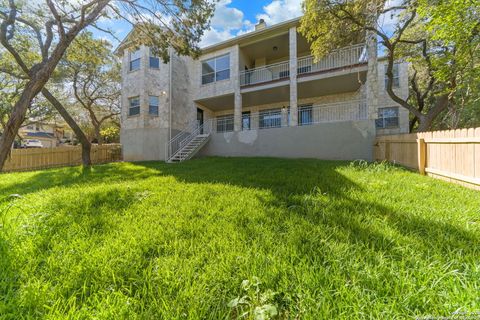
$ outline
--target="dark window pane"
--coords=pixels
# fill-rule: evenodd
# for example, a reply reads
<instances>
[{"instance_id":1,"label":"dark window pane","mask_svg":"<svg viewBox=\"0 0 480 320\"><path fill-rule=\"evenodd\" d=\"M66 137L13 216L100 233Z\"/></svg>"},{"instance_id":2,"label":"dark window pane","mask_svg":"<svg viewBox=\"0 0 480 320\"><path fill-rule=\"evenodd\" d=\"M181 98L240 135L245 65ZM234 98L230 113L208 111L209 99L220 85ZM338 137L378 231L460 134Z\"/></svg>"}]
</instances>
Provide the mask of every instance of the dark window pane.
<instances>
[{"instance_id":1,"label":"dark window pane","mask_svg":"<svg viewBox=\"0 0 480 320\"><path fill-rule=\"evenodd\" d=\"M154 116L158 115L158 109L159 109L158 105L150 105L149 108L149 114L152 115L156 115Z\"/></svg>"},{"instance_id":2,"label":"dark window pane","mask_svg":"<svg viewBox=\"0 0 480 320\"><path fill-rule=\"evenodd\" d=\"M375 123L377 128L394 128L399 126L399 111L398 107L391 107L389 108L382 108L378 110L379 115L378 118Z\"/></svg>"},{"instance_id":3,"label":"dark window pane","mask_svg":"<svg viewBox=\"0 0 480 320\"><path fill-rule=\"evenodd\" d=\"M158 69L160 64L160 59L156 57L150 57L150 68Z\"/></svg>"},{"instance_id":4,"label":"dark window pane","mask_svg":"<svg viewBox=\"0 0 480 320\"><path fill-rule=\"evenodd\" d=\"M140 106L135 106L137 107L130 107L129 110L129 116L133 116L141 114L140 113Z\"/></svg>"},{"instance_id":5,"label":"dark window pane","mask_svg":"<svg viewBox=\"0 0 480 320\"><path fill-rule=\"evenodd\" d=\"M202 76L202 84L206 84L211 83L215 81L215 74L213 73L211 74L207 74Z\"/></svg>"},{"instance_id":6,"label":"dark window pane","mask_svg":"<svg viewBox=\"0 0 480 320\"><path fill-rule=\"evenodd\" d=\"M230 78L230 70L226 70L218 72L216 74L216 81L218 81L228 79Z\"/></svg>"}]
</instances>

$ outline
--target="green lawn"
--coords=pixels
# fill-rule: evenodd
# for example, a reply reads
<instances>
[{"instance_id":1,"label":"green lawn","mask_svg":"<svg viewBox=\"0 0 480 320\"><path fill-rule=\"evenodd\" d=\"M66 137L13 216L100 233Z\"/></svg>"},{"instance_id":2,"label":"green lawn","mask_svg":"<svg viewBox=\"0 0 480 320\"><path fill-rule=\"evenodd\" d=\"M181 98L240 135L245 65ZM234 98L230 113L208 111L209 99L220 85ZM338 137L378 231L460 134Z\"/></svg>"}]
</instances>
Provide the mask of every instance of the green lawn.
<instances>
[{"instance_id":1,"label":"green lawn","mask_svg":"<svg viewBox=\"0 0 480 320\"><path fill-rule=\"evenodd\" d=\"M227 319L243 316L248 319L278 313L277 319L298 319L369 318L388 319L432 315L448 315L456 311L480 311L480 193L387 165L370 165L308 160L206 158L173 165L161 163L116 164L97 166L87 171L77 167L34 172L0 175L0 318L97 319Z\"/></svg>"}]
</instances>

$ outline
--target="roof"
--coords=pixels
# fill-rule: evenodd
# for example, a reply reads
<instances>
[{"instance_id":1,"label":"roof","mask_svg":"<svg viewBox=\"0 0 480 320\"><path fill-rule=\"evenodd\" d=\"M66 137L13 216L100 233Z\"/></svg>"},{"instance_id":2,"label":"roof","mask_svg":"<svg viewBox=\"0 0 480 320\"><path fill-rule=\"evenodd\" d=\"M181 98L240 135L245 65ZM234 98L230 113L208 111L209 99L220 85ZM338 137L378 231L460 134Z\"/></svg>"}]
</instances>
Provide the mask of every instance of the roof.
<instances>
[{"instance_id":1,"label":"roof","mask_svg":"<svg viewBox=\"0 0 480 320\"><path fill-rule=\"evenodd\" d=\"M39 138L56 139L53 134L44 132L27 132L24 134L26 138L34 137Z\"/></svg>"},{"instance_id":2,"label":"roof","mask_svg":"<svg viewBox=\"0 0 480 320\"><path fill-rule=\"evenodd\" d=\"M271 32L280 31L283 29L287 30L291 27L298 25L300 21L301 17L291 19L259 30L255 30L232 38L218 43L201 48L202 54L214 51L234 45L239 43L248 41L255 37L265 35ZM129 42L128 39L133 34L135 27L129 33L122 41L119 45L114 52L118 55L122 54L123 50L127 47Z\"/></svg>"}]
</instances>

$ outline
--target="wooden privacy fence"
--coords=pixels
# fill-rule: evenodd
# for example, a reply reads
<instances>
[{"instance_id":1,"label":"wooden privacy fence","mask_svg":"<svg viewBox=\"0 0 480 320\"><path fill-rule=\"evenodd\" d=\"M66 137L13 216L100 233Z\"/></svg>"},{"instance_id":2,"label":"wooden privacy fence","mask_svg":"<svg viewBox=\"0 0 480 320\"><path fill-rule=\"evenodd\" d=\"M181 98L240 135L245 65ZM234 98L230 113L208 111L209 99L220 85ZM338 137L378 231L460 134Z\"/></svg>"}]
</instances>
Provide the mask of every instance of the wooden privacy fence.
<instances>
[{"instance_id":1,"label":"wooden privacy fence","mask_svg":"<svg viewBox=\"0 0 480 320\"><path fill-rule=\"evenodd\" d=\"M418 171L422 174L424 174L449 181L459 183L466 186L480 189L480 128L470 128L445 131L426 132L410 134L405 134L377 137L374 149L374 159L378 161L386 160L390 162L396 163Z\"/></svg>"},{"instance_id":2,"label":"wooden privacy fence","mask_svg":"<svg viewBox=\"0 0 480 320\"><path fill-rule=\"evenodd\" d=\"M49 168L54 167L78 165L82 164L81 154L82 154L80 145L73 147L44 148L34 149L16 149L12 150L10 158L7 161L3 170L4 172L19 171L23 171ZM117 161L121 160L121 144L110 144L108 145L92 145L91 158L93 164L105 163Z\"/></svg>"}]
</instances>

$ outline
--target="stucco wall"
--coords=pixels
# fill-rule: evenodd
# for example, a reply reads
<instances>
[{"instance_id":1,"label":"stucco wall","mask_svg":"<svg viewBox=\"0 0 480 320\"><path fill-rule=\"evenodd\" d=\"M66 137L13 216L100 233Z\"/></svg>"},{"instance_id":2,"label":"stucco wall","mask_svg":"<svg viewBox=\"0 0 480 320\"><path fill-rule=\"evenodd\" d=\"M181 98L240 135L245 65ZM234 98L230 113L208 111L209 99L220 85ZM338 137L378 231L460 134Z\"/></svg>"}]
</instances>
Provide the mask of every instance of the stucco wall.
<instances>
[{"instance_id":1,"label":"stucco wall","mask_svg":"<svg viewBox=\"0 0 480 320\"><path fill-rule=\"evenodd\" d=\"M230 47L230 48L219 50L213 53L203 55L192 63L192 70L190 70L191 75L191 86L194 99L197 100L234 93L234 79L239 75L239 63L238 59L235 59L235 47ZM201 73L202 71L202 61L225 55L226 54L230 54L230 78L228 79L202 85Z\"/></svg>"},{"instance_id":2,"label":"stucco wall","mask_svg":"<svg viewBox=\"0 0 480 320\"><path fill-rule=\"evenodd\" d=\"M213 134L211 139L201 151L200 156L236 156L257 157L261 156L293 158L314 158L332 160L353 160L357 159L372 160L372 151L375 135L375 127L373 119L363 121L328 123L319 125L279 128Z\"/></svg>"},{"instance_id":3,"label":"stucco wall","mask_svg":"<svg viewBox=\"0 0 480 320\"><path fill-rule=\"evenodd\" d=\"M161 160L165 160L165 147L168 137L168 129L162 128L137 128L133 129L121 129L121 138L123 153L123 157L125 161L138 161Z\"/></svg>"}]
</instances>

